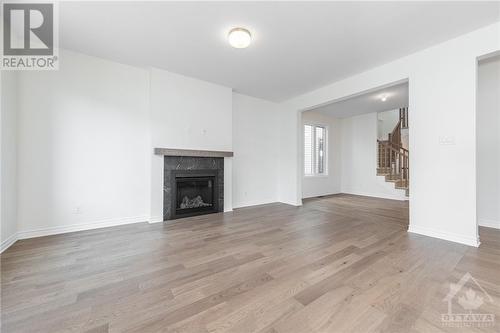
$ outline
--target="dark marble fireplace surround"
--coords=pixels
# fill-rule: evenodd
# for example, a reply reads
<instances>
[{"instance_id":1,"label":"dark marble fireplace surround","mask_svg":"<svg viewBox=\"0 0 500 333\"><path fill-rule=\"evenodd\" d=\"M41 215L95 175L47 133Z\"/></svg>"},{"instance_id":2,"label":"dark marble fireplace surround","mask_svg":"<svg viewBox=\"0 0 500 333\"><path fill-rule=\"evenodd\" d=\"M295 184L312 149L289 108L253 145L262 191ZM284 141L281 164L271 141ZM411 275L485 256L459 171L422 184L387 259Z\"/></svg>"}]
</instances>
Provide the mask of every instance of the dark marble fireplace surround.
<instances>
[{"instance_id":1,"label":"dark marble fireplace surround","mask_svg":"<svg viewBox=\"0 0 500 333\"><path fill-rule=\"evenodd\" d=\"M184 216L177 216L175 210L175 189L173 188L176 175L188 176L193 175L198 176L209 175L215 177L215 181L214 196L217 200L216 205L213 210L207 212L224 212L224 157L186 156L164 156L163 213L163 221L179 218Z\"/></svg>"}]
</instances>

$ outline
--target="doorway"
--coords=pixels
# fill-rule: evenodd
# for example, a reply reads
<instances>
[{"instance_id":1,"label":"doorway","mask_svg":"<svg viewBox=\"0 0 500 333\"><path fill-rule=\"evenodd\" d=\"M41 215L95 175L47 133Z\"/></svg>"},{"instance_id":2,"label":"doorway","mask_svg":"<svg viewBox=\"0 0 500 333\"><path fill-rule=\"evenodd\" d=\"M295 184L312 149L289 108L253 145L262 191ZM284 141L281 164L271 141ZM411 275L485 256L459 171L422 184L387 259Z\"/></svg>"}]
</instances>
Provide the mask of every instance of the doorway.
<instances>
[{"instance_id":1,"label":"doorway","mask_svg":"<svg viewBox=\"0 0 500 333\"><path fill-rule=\"evenodd\" d=\"M409 126L408 92L409 86L408 81L399 82L380 87L309 109L301 113L301 124L299 136L302 140L301 148L302 152L302 199L342 193L405 201L409 199Z\"/></svg>"}]
</instances>

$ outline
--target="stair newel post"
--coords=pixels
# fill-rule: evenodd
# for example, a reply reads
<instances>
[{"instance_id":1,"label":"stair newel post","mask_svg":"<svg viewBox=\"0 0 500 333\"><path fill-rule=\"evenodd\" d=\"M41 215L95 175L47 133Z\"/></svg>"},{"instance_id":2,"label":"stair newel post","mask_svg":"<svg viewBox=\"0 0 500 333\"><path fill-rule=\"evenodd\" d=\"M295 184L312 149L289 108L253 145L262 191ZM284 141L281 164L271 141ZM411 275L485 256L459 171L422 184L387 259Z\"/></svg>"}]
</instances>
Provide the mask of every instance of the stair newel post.
<instances>
[{"instance_id":1,"label":"stair newel post","mask_svg":"<svg viewBox=\"0 0 500 333\"><path fill-rule=\"evenodd\" d=\"M398 155L398 175L400 179L402 176L401 168L402 164L402 159L401 161L402 156L399 152Z\"/></svg>"},{"instance_id":2,"label":"stair newel post","mask_svg":"<svg viewBox=\"0 0 500 333\"><path fill-rule=\"evenodd\" d=\"M398 169L398 155L396 151L393 151L394 159L394 170L393 175L397 175Z\"/></svg>"},{"instance_id":3,"label":"stair newel post","mask_svg":"<svg viewBox=\"0 0 500 333\"><path fill-rule=\"evenodd\" d=\"M400 152L398 154L398 174L400 179L402 175L401 169L402 171L402 156Z\"/></svg>"},{"instance_id":4,"label":"stair newel post","mask_svg":"<svg viewBox=\"0 0 500 333\"><path fill-rule=\"evenodd\" d=\"M401 177L404 182L406 178L406 157L404 154L402 157L403 166L402 164L402 177Z\"/></svg>"},{"instance_id":5,"label":"stair newel post","mask_svg":"<svg viewBox=\"0 0 500 333\"><path fill-rule=\"evenodd\" d=\"M383 151L382 160L382 167L385 167L386 161L386 153L385 146L382 146L382 153Z\"/></svg>"},{"instance_id":6,"label":"stair newel post","mask_svg":"<svg viewBox=\"0 0 500 333\"><path fill-rule=\"evenodd\" d=\"M377 142L377 165L379 169L380 167L380 144L381 143Z\"/></svg>"},{"instance_id":7,"label":"stair newel post","mask_svg":"<svg viewBox=\"0 0 500 333\"><path fill-rule=\"evenodd\" d=\"M407 158L407 178L406 176L407 180L407 187L409 187L409 176L410 178L409 173L410 175L409 170L409 155Z\"/></svg>"},{"instance_id":8,"label":"stair newel post","mask_svg":"<svg viewBox=\"0 0 500 333\"><path fill-rule=\"evenodd\" d=\"M404 175L403 177L404 169L404 159L405 157L403 153L401 153L400 156L400 178L403 179Z\"/></svg>"},{"instance_id":9,"label":"stair newel post","mask_svg":"<svg viewBox=\"0 0 500 333\"><path fill-rule=\"evenodd\" d=\"M389 157L389 156L388 152L387 147L384 146L384 150L385 166L383 166L387 168L389 165L388 161Z\"/></svg>"},{"instance_id":10,"label":"stair newel post","mask_svg":"<svg viewBox=\"0 0 500 333\"><path fill-rule=\"evenodd\" d=\"M390 166L390 151L386 146L386 158L387 162L386 167L389 168Z\"/></svg>"},{"instance_id":11,"label":"stair newel post","mask_svg":"<svg viewBox=\"0 0 500 333\"><path fill-rule=\"evenodd\" d=\"M395 164L395 157L394 153L392 149L390 149L390 153L391 157L390 162L391 160L391 174L395 173L394 172Z\"/></svg>"},{"instance_id":12,"label":"stair newel post","mask_svg":"<svg viewBox=\"0 0 500 333\"><path fill-rule=\"evenodd\" d=\"M393 169L392 163L393 159L392 153L392 150L388 149L389 157L389 165L388 165L390 169L391 174Z\"/></svg>"},{"instance_id":13,"label":"stair newel post","mask_svg":"<svg viewBox=\"0 0 500 333\"><path fill-rule=\"evenodd\" d=\"M396 151L393 151L394 165L394 174L397 174L398 168L398 155Z\"/></svg>"},{"instance_id":14,"label":"stair newel post","mask_svg":"<svg viewBox=\"0 0 500 333\"><path fill-rule=\"evenodd\" d=\"M392 163L393 161L392 150L388 148L389 162L388 166L390 169L391 174L392 172L392 166L393 168Z\"/></svg>"},{"instance_id":15,"label":"stair newel post","mask_svg":"<svg viewBox=\"0 0 500 333\"><path fill-rule=\"evenodd\" d=\"M408 155L405 159L405 180L408 181Z\"/></svg>"},{"instance_id":16,"label":"stair newel post","mask_svg":"<svg viewBox=\"0 0 500 333\"><path fill-rule=\"evenodd\" d=\"M379 169L381 166L381 146L379 141L377 141L377 153L378 151L377 158L377 165Z\"/></svg>"},{"instance_id":17,"label":"stair newel post","mask_svg":"<svg viewBox=\"0 0 500 333\"><path fill-rule=\"evenodd\" d=\"M409 156L406 156L405 159L405 178L406 186L410 185L409 184Z\"/></svg>"}]
</instances>

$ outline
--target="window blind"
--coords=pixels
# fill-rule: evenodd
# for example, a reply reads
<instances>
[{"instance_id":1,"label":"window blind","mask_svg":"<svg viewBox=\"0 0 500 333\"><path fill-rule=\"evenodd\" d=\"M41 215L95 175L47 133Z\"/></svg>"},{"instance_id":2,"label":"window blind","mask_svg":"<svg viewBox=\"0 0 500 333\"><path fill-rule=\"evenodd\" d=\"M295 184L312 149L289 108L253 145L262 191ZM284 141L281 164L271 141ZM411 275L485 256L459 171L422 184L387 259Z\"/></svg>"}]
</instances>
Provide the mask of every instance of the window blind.
<instances>
[{"instance_id":1,"label":"window blind","mask_svg":"<svg viewBox=\"0 0 500 333\"><path fill-rule=\"evenodd\" d=\"M321 126L304 125L304 175L320 175L326 173L326 128Z\"/></svg>"}]
</instances>

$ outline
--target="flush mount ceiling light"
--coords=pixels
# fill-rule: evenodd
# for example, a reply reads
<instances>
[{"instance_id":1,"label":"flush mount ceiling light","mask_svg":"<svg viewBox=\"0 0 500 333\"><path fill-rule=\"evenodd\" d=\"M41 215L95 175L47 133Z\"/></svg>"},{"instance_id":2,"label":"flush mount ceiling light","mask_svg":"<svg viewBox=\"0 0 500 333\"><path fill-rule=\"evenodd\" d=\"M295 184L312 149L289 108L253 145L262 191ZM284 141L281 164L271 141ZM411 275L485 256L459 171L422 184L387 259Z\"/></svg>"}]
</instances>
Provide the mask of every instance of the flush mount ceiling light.
<instances>
[{"instance_id":1,"label":"flush mount ceiling light","mask_svg":"<svg viewBox=\"0 0 500 333\"><path fill-rule=\"evenodd\" d=\"M228 41L231 46L235 48L245 48L249 46L251 42L251 34L249 30L243 28L237 27L239 28L234 28L229 31L228 36Z\"/></svg>"},{"instance_id":2,"label":"flush mount ceiling light","mask_svg":"<svg viewBox=\"0 0 500 333\"><path fill-rule=\"evenodd\" d=\"M383 94L385 95L382 95L380 99L381 99L382 102L385 102L386 101L388 97L387 94Z\"/></svg>"}]
</instances>

